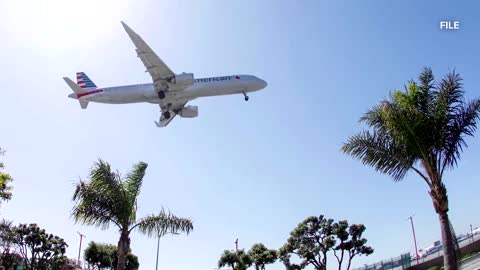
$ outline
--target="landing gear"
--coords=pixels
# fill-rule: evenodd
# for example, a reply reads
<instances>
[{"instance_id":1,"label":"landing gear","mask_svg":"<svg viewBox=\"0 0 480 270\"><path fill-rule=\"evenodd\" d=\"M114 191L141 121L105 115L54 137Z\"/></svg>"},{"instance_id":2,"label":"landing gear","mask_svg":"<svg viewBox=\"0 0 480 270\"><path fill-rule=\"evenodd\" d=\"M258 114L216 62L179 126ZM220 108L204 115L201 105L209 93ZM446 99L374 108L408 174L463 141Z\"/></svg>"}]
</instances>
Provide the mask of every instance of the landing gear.
<instances>
[{"instance_id":1,"label":"landing gear","mask_svg":"<svg viewBox=\"0 0 480 270\"><path fill-rule=\"evenodd\" d=\"M249 99L248 94L247 96L246 92L242 92L244 96L245 101L248 101Z\"/></svg>"},{"instance_id":2,"label":"landing gear","mask_svg":"<svg viewBox=\"0 0 480 270\"><path fill-rule=\"evenodd\" d=\"M158 97L161 99L164 99L165 97L165 91L159 91L158 93Z\"/></svg>"},{"instance_id":3,"label":"landing gear","mask_svg":"<svg viewBox=\"0 0 480 270\"><path fill-rule=\"evenodd\" d=\"M167 111L163 113L164 118L168 120L169 118L170 120L171 115L169 111Z\"/></svg>"}]
</instances>

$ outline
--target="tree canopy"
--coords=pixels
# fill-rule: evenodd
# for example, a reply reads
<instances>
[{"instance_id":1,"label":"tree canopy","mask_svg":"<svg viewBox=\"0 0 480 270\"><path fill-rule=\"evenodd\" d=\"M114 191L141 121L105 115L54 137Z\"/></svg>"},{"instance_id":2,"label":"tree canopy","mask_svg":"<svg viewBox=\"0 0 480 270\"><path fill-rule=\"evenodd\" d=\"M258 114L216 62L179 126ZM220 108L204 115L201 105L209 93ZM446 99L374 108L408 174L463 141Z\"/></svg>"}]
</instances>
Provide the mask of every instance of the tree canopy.
<instances>
[{"instance_id":1,"label":"tree canopy","mask_svg":"<svg viewBox=\"0 0 480 270\"><path fill-rule=\"evenodd\" d=\"M64 255L68 246L66 242L62 238L48 233L43 229L39 228L36 224L21 224L13 228L13 230L15 237L14 243L22 256L25 269L30 270L36 270L57 269L64 264L67 259Z\"/></svg>"},{"instance_id":2,"label":"tree canopy","mask_svg":"<svg viewBox=\"0 0 480 270\"><path fill-rule=\"evenodd\" d=\"M0 265L5 269L9 269L19 263L22 259L20 255L15 252L15 245L16 235L14 229L15 228L12 224L12 222L4 219L0 220L0 246L2 250L0 257Z\"/></svg>"},{"instance_id":3,"label":"tree canopy","mask_svg":"<svg viewBox=\"0 0 480 270\"><path fill-rule=\"evenodd\" d=\"M7 173L3 171L4 167L4 163L0 161L0 201L6 201L11 200L13 187L11 185L12 180L13 182L13 178ZM0 148L0 156L4 155L5 151L4 150Z\"/></svg>"},{"instance_id":4,"label":"tree canopy","mask_svg":"<svg viewBox=\"0 0 480 270\"><path fill-rule=\"evenodd\" d=\"M326 269L327 263L327 252L334 246L335 242L333 235L333 219L327 219L322 215L318 216L312 216L308 217L302 222L291 232L286 244L280 249L280 258L288 268L298 269L302 269L311 264L315 269L320 270ZM299 264L290 263L290 257L292 253L302 260Z\"/></svg>"},{"instance_id":5,"label":"tree canopy","mask_svg":"<svg viewBox=\"0 0 480 270\"><path fill-rule=\"evenodd\" d=\"M252 259L243 249L241 250L235 251L225 250L218 262L218 267L220 268L226 266L228 266L232 268L232 270L245 270L251 266L253 262L252 263Z\"/></svg>"},{"instance_id":6,"label":"tree canopy","mask_svg":"<svg viewBox=\"0 0 480 270\"><path fill-rule=\"evenodd\" d=\"M274 263L277 260L278 256L278 251L277 251L273 249L267 249L264 244L258 243L253 245L251 249L248 251L248 255L249 255L256 270L265 270L265 265Z\"/></svg>"},{"instance_id":7,"label":"tree canopy","mask_svg":"<svg viewBox=\"0 0 480 270\"><path fill-rule=\"evenodd\" d=\"M118 261L118 250L115 245L98 243L91 241L87 247L84 252L84 258L88 265L90 270L116 270ZM138 257L134 255L130 251L127 255L126 260L126 270L137 270L139 267Z\"/></svg>"},{"instance_id":8,"label":"tree canopy","mask_svg":"<svg viewBox=\"0 0 480 270\"><path fill-rule=\"evenodd\" d=\"M349 226L347 221L343 220L333 224L333 233L336 238L336 244L333 249L334 255L337 260L338 264L338 269L341 270L346 254L348 257L346 270L350 269L353 258L358 255L369 255L373 253L373 248L366 245L367 239L363 238L362 236L366 228L363 224L353 224Z\"/></svg>"},{"instance_id":9,"label":"tree canopy","mask_svg":"<svg viewBox=\"0 0 480 270\"><path fill-rule=\"evenodd\" d=\"M279 253L280 259L284 264L288 270L298 270L303 269L310 265L319 270L323 270L327 269L328 252L333 252L337 260L339 269L341 269L344 258L344 254L348 254L348 262L347 269L350 269L350 263L356 255L369 255L373 253L373 249L366 245L367 240L361 236L365 230L365 226L361 224L354 224L349 227L347 221L341 221L337 223L332 219L327 219L324 215L312 216L308 217L302 222L291 232L286 244L280 248ZM299 264L291 261L299 260Z\"/></svg>"},{"instance_id":10,"label":"tree canopy","mask_svg":"<svg viewBox=\"0 0 480 270\"><path fill-rule=\"evenodd\" d=\"M454 71L450 72L441 80L436 82L431 69L427 67L420 74L417 82L411 80L405 87L405 91L393 91L388 99L382 101L364 114L359 120L368 125L369 129L352 136L342 147L343 152L352 156L381 173L389 175L396 181L403 180L408 171L414 171L427 184L434 208L440 218L445 266L447 270L457 269L454 246L454 236L451 231L449 218L447 213L449 209L447 192L443 179L445 171L456 167L463 151L467 146L465 138L473 136L480 113L480 99L466 100L461 76Z\"/></svg>"}]
</instances>

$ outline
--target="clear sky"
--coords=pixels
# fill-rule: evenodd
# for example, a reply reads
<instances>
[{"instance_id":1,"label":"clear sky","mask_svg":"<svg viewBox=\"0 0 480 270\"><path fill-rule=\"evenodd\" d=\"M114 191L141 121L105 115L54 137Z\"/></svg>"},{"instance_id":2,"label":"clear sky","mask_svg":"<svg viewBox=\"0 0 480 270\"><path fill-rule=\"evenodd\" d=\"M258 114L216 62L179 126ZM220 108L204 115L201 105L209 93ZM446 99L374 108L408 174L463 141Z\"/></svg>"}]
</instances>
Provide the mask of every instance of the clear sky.
<instances>
[{"instance_id":1,"label":"clear sky","mask_svg":"<svg viewBox=\"0 0 480 270\"><path fill-rule=\"evenodd\" d=\"M408 216L414 214L419 247L425 247L440 238L439 225L425 184L412 173L400 184L341 153L339 149L348 136L362 130L357 118L392 90L401 89L408 80L416 77L424 65L430 65L439 78L454 68L464 77L467 97L480 96L478 3L463 1L219 1L79 1L47 0L43 1L1 0L0 5L0 118L0 146L8 151L3 159L9 173L15 178L13 200L1 205L1 216L17 223L37 223L48 231L64 238L69 245L68 256L76 259L79 243L78 230L86 235L86 240L116 244L119 235L113 227L105 231L74 223L70 216L74 183L86 176L96 158L103 158L123 173L139 160L150 164L139 200L139 216L156 212L163 206L178 215L193 218L196 230L188 236L167 236L161 240L159 269L213 269L223 249L232 249L237 237L241 248L249 248L253 243L261 242L272 248L282 247L294 227L307 216L324 214L329 217L367 225L366 236L376 251L372 256L354 260L355 267L414 250ZM166 129L158 129L153 122L159 118L159 107L149 104L121 105L90 104L88 110L81 110L77 101L67 98L70 90L61 77L75 77L76 71L85 71L99 87L150 82L150 78L134 51L134 47L120 24L122 19L145 39L174 72L193 72L197 78L235 74L253 74L270 83L265 90L250 95L250 101L246 103L241 95L200 99L190 103L199 106L200 116L195 119L176 119ZM466 232L471 224L480 227L478 170L480 142L470 137L459 167L445 176L450 202L450 217L457 233ZM132 250L139 257L142 269L154 269L156 240L133 233ZM439 22L444 19L459 20L461 29L457 31L439 30ZM279 262L268 269L285 269Z\"/></svg>"}]
</instances>

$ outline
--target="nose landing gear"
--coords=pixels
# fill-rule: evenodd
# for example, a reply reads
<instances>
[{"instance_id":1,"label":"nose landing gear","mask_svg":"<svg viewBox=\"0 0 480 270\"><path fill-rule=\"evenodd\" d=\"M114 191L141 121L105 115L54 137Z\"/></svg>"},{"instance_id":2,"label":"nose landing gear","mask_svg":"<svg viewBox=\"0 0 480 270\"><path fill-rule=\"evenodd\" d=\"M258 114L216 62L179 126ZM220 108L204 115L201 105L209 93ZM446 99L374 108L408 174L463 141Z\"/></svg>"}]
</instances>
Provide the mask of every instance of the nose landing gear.
<instances>
[{"instance_id":1,"label":"nose landing gear","mask_svg":"<svg viewBox=\"0 0 480 270\"><path fill-rule=\"evenodd\" d=\"M165 91L159 91L158 93L158 97L161 99L164 99L165 97Z\"/></svg>"},{"instance_id":2,"label":"nose landing gear","mask_svg":"<svg viewBox=\"0 0 480 270\"><path fill-rule=\"evenodd\" d=\"M168 120L169 118L170 120L171 115L169 111L165 111L167 112L164 112L163 117L164 115L164 118Z\"/></svg>"},{"instance_id":3,"label":"nose landing gear","mask_svg":"<svg viewBox=\"0 0 480 270\"><path fill-rule=\"evenodd\" d=\"M248 101L249 100L249 96L245 93L247 92L242 92L244 96L245 101Z\"/></svg>"}]
</instances>

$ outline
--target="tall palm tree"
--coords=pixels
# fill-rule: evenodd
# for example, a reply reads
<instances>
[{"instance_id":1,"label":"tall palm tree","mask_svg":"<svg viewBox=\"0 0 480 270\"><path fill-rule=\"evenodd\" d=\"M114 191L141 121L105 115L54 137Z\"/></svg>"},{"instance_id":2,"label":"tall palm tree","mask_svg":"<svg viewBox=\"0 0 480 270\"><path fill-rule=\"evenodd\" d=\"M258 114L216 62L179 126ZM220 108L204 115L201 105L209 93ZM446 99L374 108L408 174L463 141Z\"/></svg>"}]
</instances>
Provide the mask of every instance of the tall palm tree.
<instances>
[{"instance_id":1,"label":"tall palm tree","mask_svg":"<svg viewBox=\"0 0 480 270\"><path fill-rule=\"evenodd\" d=\"M147 164L143 162L134 165L132 170L123 179L118 172L112 171L110 165L102 160L98 160L94 165L90 172L90 182L85 182L81 180L77 183L73 198L75 205L72 211L72 215L76 222L99 227L102 229L107 229L112 224L119 228L120 236L118 243L118 259L117 270L125 270L126 257L130 249L130 234L134 229L150 237L155 237L170 232L176 233L181 232L188 233L193 230L193 223L190 219L178 217L169 212L164 212L163 207L157 215L150 215L143 218L137 219L136 215L137 205L137 200L146 170Z\"/></svg>"},{"instance_id":2,"label":"tall palm tree","mask_svg":"<svg viewBox=\"0 0 480 270\"><path fill-rule=\"evenodd\" d=\"M419 84L411 80L405 88L405 92L394 91L390 97L368 111L360 120L368 125L370 129L353 136L342 147L343 152L352 156L380 172L392 176L394 181L401 181L411 169L429 186L429 192L435 210L439 217L444 253L444 264L446 270L452 270L457 269L453 234L450 225L448 214L449 207L446 187L443 181L443 175L446 170L455 168L462 152L467 145L464 139L468 136L473 136L480 113L480 99L475 99L468 102L464 100L464 93L462 79L455 71L448 74L439 82L435 82L432 70L426 67L419 76Z\"/></svg>"}]
</instances>

